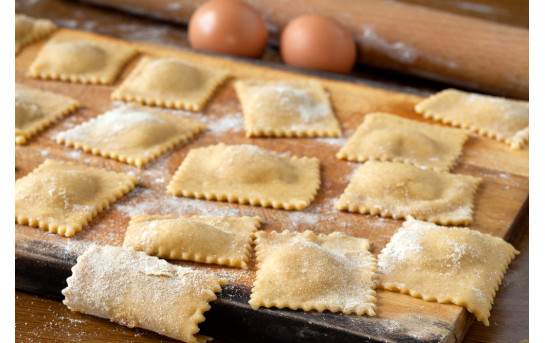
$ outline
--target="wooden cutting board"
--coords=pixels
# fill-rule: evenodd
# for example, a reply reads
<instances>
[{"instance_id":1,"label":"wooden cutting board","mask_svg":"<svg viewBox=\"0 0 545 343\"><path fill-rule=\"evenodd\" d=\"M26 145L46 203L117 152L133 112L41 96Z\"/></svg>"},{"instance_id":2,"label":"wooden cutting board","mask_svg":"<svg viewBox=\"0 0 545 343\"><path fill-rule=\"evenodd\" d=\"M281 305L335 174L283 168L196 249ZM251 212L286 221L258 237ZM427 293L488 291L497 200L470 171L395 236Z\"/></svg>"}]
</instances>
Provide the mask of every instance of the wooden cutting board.
<instances>
[{"instance_id":1,"label":"wooden cutting board","mask_svg":"<svg viewBox=\"0 0 545 343\"><path fill-rule=\"evenodd\" d=\"M230 81L218 91L203 113L174 112L181 116L189 116L207 124L209 130L190 143L165 155L143 169L88 154L56 144L53 139L55 135L114 107L109 95L120 81L111 87L36 80L26 77L26 71L43 44L39 43L25 49L16 57L16 82L71 96L79 100L84 107L37 136L24 146L16 146L16 176L21 178L47 158L73 161L137 175L139 179L139 186L90 223L82 232L69 239L21 225L16 225L16 281L19 288L58 298L77 256L92 242L115 245L121 245L130 215L148 213L234 215L259 215L264 221L263 230L312 230L325 233L339 231L370 239L374 254L378 253L400 225L399 221L370 216L338 212L333 205L348 183L351 174L360 164L341 161L335 158L335 154L360 123L366 113L377 111L389 112L411 119L426 121L412 110L421 97L396 90L383 89L348 78L335 80L276 68L254 61L244 61L147 44L117 41L137 47L143 54L174 57L203 65L228 69L234 78L298 79L317 79L329 91L336 114L342 124L343 139L251 139L245 137L240 105ZM473 317L461 307L427 302L404 295L383 291L378 291L378 315L374 317L270 309L252 310L247 303L255 272L253 261L248 271L178 262L196 268L207 268L230 280L207 315L207 321L201 325L202 333L218 338L240 341L285 341L295 342L323 340L388 342L393 341L455 342L461 340ZM322 186L314 202L306 209L296 212L172 197L165 192L166 185L189 150L218 142L255 144L270 150L320 158ZM528 196L528 150L512 151L505 144L473 135L465 145L463 155L453 172L478 176L483 180L476 197L474 229L509 239L521 215L525 215ZM83 37L99 39L114 39L87 33L70 31ZM122 74L120 80L124 79L134 66L136 58Z\"/></svg>"}]
</instances>

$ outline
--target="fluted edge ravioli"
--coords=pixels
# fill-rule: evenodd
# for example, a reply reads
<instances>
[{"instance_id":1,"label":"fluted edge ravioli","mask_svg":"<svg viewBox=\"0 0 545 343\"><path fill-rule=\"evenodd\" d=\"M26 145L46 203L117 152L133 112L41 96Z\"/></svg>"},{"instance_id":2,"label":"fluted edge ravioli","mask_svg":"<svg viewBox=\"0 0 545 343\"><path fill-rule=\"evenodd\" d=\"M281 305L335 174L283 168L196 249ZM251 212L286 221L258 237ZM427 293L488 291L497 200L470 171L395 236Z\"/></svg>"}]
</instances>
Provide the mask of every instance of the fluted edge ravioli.
<instances>
[{"instance_id":1,"label":"fluted edge ravioli","mask_svg":"<svg viewBox=\"0 0 545 343\"><path fill-rule=\"evenodd\" d=\"M485 325L489 326L489 318L494 298L509 264L518 252L513 246L502 239L467 228L443 227L430 223L409 219L402 226L378 256L378 273L381 287L387 290L395 291L428 301L443 303L452 303L464 307Z\"/></svg>"},{"instance_id":2,"label":"fluted edge ravioli","mask_svg":"<svg viewBox=\"0 0 545 343\"><path fill-rule=\"evenodd\" d=\"M30 77L47 80L57 80L66 82L90 84L112 84L130 60L137 55L137 50L127 43L109 38L92 36L88 34L62 31L58 33L44 45L38 55L29 68L28 73Z\"/></svg>"},{"instance_id":3,"label":"fluted edge ravioli","mask_svg":"<svg viewBox=\"0 0 545 343\"><path fill-rule=\"evenodd\" d=\"M183 161L168 185L167 190L170 194L201 199L213 200L290 210L306 208L315 197L320 186L320 164L318 159L306 157L296 157L267 150L254 145L226 145L222 143L201 148L192 149Z\"/></svg>"},{"instance_id":4,"label":"fluted edge ravioli","mask_svg":"<svg viewBox=\"0 0 545 343\"><path fill-rule=\"evenodd\" d=\"M48 36L57 29L56 25L51 21L47 19L34 18L21 14L15 14L15 53L16 55L25 47Z\"/></svg>"},{"instance_id":5,"label":"fluted edge ravioli","mask_svg":"<svg viewBox=\"0 0 545 343\"><path fill-rule=\"evenodd\" d=\"M504 98L464 92L454 89L447 89L425 99L415 106L415 111L428 118L444 123L470 130L482 136L491 138L506 143L513 149L522 149L529 140L529 105L527 101L513 100Z\"/></svg>"},{"instance_id":6,"label":"fluted edge ravioli","mask_svg":"<svg viewBox=\"0 0 545 343\"><path fill-rule=\"evenodd\" d=\"M62 291L64 297L63 303L71 310L104 318L129 327L141 327L175 339L190 343L201 343L206 341L205 337L197 335L199 331L198 325L205 320L204 313L211 308L209 303L217 298L215 293L219 292L224 281L205 271L170 264L163 260L129 249L118 247L93 245L78 257L76 265L72 269L72 274L67 280L67 287Z\"/></svg>"},{"instance_id":7,"label":"fluted edge ravioli","mask_svg":"<svg viewBox=\"0 0 545 343\"><path fill-rule=\"evenodd\" d=\"M111 95L111 99L139 103L145 105L194 111L202 110L219 86L227 80L229 76L227 70L217 69L210 69L173 58L157 58L143 57L127 78Z\"/></svg>"},{"instance_id":8,"label":"fluted edge ravioli","mask_svg":"<svg viewBox=\"0 0 545 343\"><path fill-rule=\"evenodd\" d=\"M126 232L123 245L151 255L169 259L186 260L205 263L223 265L247 269L247 264L250 258L254 234L260 224L260 217L234 216L230 217L222 216L185 216L181 217L170 215L142 215L132 217Z\"/></svg>"},{"instance_id":9,"label":"fluted edge ravioli","mask_svg":"<svg viewBox=\"0 0 545 343\"><path fill-rule=\"evenodd\" d=\"M351 161L364 162L369 160L390 161L413 164L420 167L433 169L441 171L448 171L454 164L461 153L464 144L469 135L463 130L431 125L385 113L370 113L364 116L364 121L337 154L337 158Z\"/></svg>"},{"instance_id":10,"label":"fluted edge ravioli","mask_svg":"<svg viewBox=\"0 0 545 343\"><path fill-rule=\"evenodd\" d=\"M60 119L77 110L80 106L79 102L72 98L62 95L36 89L22 85L16 83L15 100L15 120L16 124L15 131L15 140L16 144L25 144L33 137Z\"/></svg>"},{"instance_id":11,"label":"fluted edge ravioli","mask_svg":"<svg viewBox=\"0 0 545 343\"><path fill-rule=\"evenodd\" d=\"M134 188L138 181L133 176L79 164L48 159L30 173L16 181L15 188L15 215L16 223L43 229L45 231L67 237L73 236L97 215Z\"/></svg>"},{"instance_id":12,"label":"fluted edge ravioli","mask_svg":"<svg viewBox=\"0 0 545 343\"><path fill-rule=\"evenodd\" d=\"M344 211L375 215L397 219L412 217L423 220L445 225L466 225L472 223L474 198L481 179L473 176L440 172L428 169L423 169L403 163L370 161L359 167L336 204L337 209Z\"/></svg>"},{"instance_id":13,"label":"fluted edge ravioli","mask_svg":"<svg viewBox=\"0 0 545 343\"><path fill-rule=\"evenodd\" d=\"M245 120L245 128L247 137L337 137L341 135L341 130L330 103L329 96L318 81L309 81L277 80L273 81L251 80L240 80L235 82L235 88L242 107Z\"/></svg>"},{"instance_id":14,"label":"fluted edge ravioli","mask_svg":"<svg viewBox=\"0 0 545 343\"><path fill-rule=\"evenodd\" d=\"M172 114L131 107L120 107L107 112L76 127L58 134L56 138L58 143L79 149L92 154L114 159L126 163L141 167L154 160L163 154L190 140L204 129L204 125L188 118L179 117Z\"/></svg>"},{"instance_id":15,"label":"fluted edge ravioli","mask_svg":"<svg viewBox=\"0 0 545 343\"><path fill-rule=\"evenodd\" d=\"M280 232L261 232L256 233L256 255L258 268L249 303L254 310L263 307L289 308L293 310L342 312L342 313L375 316L376 297L375 286L376 259L369 251L369 243L367 239L350 236L337 232L329 234L316 234L310 231L301 233L286 231Z\"/></svg>"}]
</instances>

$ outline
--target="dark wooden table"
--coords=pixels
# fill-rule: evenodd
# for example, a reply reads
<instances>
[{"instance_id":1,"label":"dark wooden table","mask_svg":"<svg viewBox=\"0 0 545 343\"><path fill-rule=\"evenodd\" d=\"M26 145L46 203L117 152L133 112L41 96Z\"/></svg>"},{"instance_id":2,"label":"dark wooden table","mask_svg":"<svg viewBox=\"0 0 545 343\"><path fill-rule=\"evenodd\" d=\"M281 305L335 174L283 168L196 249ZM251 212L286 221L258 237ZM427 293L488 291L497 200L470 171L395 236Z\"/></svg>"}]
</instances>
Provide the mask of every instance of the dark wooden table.
<instances>
[{"instance_id":1,"label":"dark wooden table","mask_svg":"<svg viewBox=\"0 0 545 343\"><path fill-rule=\"evenodd\" d=\"M82 342L97 341L120 342L144 342L171 341L165 338L143 330L132 330L101 319L70 312L62 303L22 292L16 290L16 342ZM187 46L187 38L183 27L142 18L138 18L77 3L57 0L17 0L15 11L38 17L50 18L62 26L87 30L131 40L139 40L178 46ZM474 324L466 336L465 342L521 342L528 338L528 228L527 221L519 231L521 235L513 243L522 252L511 266L496 299L491 318L491 326L487 328L478 322ZM403 87L408 91L441 89L447 85L406 76L401 74L368 68L356 68L354 75L369 80ZM511 16L505 15L501 20L523 26L527 21L527 12L520 11L520 7L515 6L519 11L514 11ZM281 62L277 51L269 48L263 58L268 61ZM447 1L442 4L432 0L432 5L449 9L454 1ZM500 5L508 9L513 6L513 2L500 1ZM491 3L491 1L469 1L474 4Z\"/></svg>"}]
</instances>

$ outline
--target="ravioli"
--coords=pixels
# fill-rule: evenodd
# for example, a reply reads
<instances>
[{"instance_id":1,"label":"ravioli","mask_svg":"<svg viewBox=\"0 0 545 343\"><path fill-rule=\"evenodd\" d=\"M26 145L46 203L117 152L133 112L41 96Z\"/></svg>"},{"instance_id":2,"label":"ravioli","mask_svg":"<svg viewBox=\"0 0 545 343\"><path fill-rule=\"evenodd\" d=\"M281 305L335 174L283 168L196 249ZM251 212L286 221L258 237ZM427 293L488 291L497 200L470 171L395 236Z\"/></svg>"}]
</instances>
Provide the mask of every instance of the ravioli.
<instances>
[{"instance_id":1,"label":"ravioli","mask_svg":"<svg viewBox=\"0 0 545 343\"><path fill-rule=\"evenodd\" d=\"M465 228L443 227L430 223L409 219L402 226L378 256L378 272L381 285L384 289L401 292L428 301L435 301L441 303L453 303L464 307L486 326L488 326L490 313L495 294L510 263L518 252L511 245L500 238Z\"/></svg>"},{"instance_id":2,"label":"ravioli","mask_svg":"<svg viewBox=\"0 0 545 343\"><path fill-rule=\"evenodd\" d=\"M145 251L147 254L169 259L184 260L242 268L246 269L251 253L254 233L261 223L258 217L193 216L182 217L159 215L142 215L140 216L132 217L126 232L123 245L139 251Z\"/></svg>"},{"instance_id":3,"label":"ravioli","mask_svg":"<svg viewBox=\"0 0 545 343\"><path fill-rule=\"evenodd\" d=\"M464 92L453 89L446 89L422 101L416 105L415 110L425 117L448 124L470 130L482 136L489 137L508 144L513 149L522 149L529 139L529 105L527 101L510 100L504 98Z\"/></svg>"},{"instance_id":4,"label":"ravioli","mask_svg":"<svg viewBox=\"0 0 545 343\"><path fill-rule=\"evenodd\" d=\"M94 245L89 248L77 259L77 263L72 269L72 274L67 280L67 287L62 290L64 297L63 303L71 310L104 318L131 328L140 327L187 343L207 342L205 338L197 335L199 329L198 325L205 320L204 313L210 309L210 302L217 299L216 293L221 291L222 280L207 272L170 264L163 260L129 249L119 247Z\"/></svg>"},{"instance_id":5,"label":"ravioli","mask_svg":"<svg viewBox=\"0 0 545 343\"><path fill-rule=\"evenodd\" d=\"M242 105L245 122L246 136L251 137L338 137L341 133L339 124L333 113L328 94L317 81L269 81L248 80L244 81L236 81L235 88Z\"/></svg>"},{"instance_id":6,"label":"ravioli","mask_svg":"<svg viewBox=\"0 0 545 343\"><path fill-rule=\"evenodd\" d=\"M99 213L106 209L111 204L133 189L136 184L136 179L129 175L86 166L79 164L48 159L30 173L16 181L15 190L15 215L16 223L40 228L46 231L68 237L74 236L78 232Z\"/></svg>"},{"instance_id":7,"label":"ravioli","mask_svg":"<svg viewBox=\"0 0 545 343\"><path fill-rule=\"evenodd\" d=\"M29 76L36 78L48 80L57 80L69 82L92 84L112 84L123 68L137 53L136 49L125 43L104 38L91 38L81 34L65 33L57 35L44 46L35 60L29 68Z\"/></svg>"},{"instance_id":8,"label":"ravioli","mask_svg":"<svg viewBox=\"0 0 545 343\"><path fill-rule=\"evenodd\" d=\"M210 69L188 63L184 61L171 58L156 58L144 57L128 77L112 94L112 99L139 103L145 105L198 111L202 110L215 91L228 78L228 72L220 69Z\"/></svg>"},{"instance_id":9,"label":"ravioli","mask_svg":"<svg viewBox=\"0 0 545 343\"><path fill-rule=\"evenodd\" d=\"M176 116L172 114L131 107L119 107L67 131L59 133L57 137L57 142L75 148L137 166L141 167L177 146L188 141L204 129L204 125L191 119Z\"/></svg>"},{"instance_id":10,"label":"ravioli","mask_svg":"<svg viewBox=\"0 0 545 343\"><path fill-rule=\"evenodd\" d=\"M38 19L27 16L23 14L15 14L15 53L16 55L26 46L32 43L47 37L58 28L56 26L52 21L45 19Z\"/></svg>"},{"instance_id":11,"label":"ravioli","mask_svg":"<svg viewBox=\"0 0 545 343\"><path fill-rule=\"evenodd\" d=\"M25 144L31 138L61 118L75 111L79 106L78 101L69 97L16 84L15 91L15 140L17 144Z\"/></svg>"},{"instance_id":12,"label":"ravioli","mask_svg":"<svg viewBox=\"0 0 545 343\"><path fill-rule=\"evenodd\" d=\"M462 151L463 146L468 136L463 130L446 128L417 122L386 113L371 113L366 115L364 121L342 149L338 152L337 157L351 161L364 162L370 160L391 161L407 163L421 167L434 169L442 171L447 171L451 168Z\"/></svg>"},{"instance_id":13,"label":"ravioli","mask_svg":"<svg viewBox=\"0 0 545 343\"><path fill-rule=\"evenodd\" d=\"M472 222L474 196L480 182L480 178L467 175L452 174L430 170L425 170L411 165L393 162L384 162L370 161L357 169L351 181L337 202L336 206L339 210L390 217L397 219L411 217L441 224L464 225Z\"/></svg>"},{"instance_id":14,"label":"ravioli","mask_svg":"<svg viewBox=\"0 0 545 343\"><path fill-rule=\"evenodd\" d=\"M369 250L369 243L367 239L353 237L337 232L327 235L314 233L310 231L299 233L284 231L280 233L260 231L256 235L256 251L258 268L249 303L253 309L264 307L289 308L293 310L342 312L346 314L375 315L376 294L374 289L376 284L375 276L376 260Z\"/></svg>"},{"instance_id":15,"label":"ravioli","mask_svg":"<svg viewBox=\"0 0 545 343\"><path fill-rule=\"evenodd\" d=\"M232 145L218 144L191 150L176 172L168 186L168 192L174 195L211 200L216 200L267 207L280 208L290 210L303 208L309 205L316 195L320 185L319 160L315 158L297 157L277 153L263 149L254 145Z\"/></svg>"}]
</instances>

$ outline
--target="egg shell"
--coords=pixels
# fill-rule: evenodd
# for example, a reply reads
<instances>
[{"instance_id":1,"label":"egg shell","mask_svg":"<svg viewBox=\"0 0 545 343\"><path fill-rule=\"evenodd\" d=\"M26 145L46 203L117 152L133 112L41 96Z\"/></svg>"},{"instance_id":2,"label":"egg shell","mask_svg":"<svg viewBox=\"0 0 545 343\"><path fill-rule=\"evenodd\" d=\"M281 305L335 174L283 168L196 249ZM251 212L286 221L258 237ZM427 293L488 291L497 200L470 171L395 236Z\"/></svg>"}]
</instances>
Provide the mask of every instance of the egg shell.
<instances>
[{"instance_id":1,"label":"egg shell","mask_svg":"<svg viewBox=\"0 0 545 343\"><path fill-rule=\"evenodd\" d=\"M236 0L213 0L205 3L196 10L190 19L188 31L189 41L192 47L196 49L217 52L239 56L252 57L260 57L263 53L267 43L268 35L266 24L264 20L256 10L242 1Z\"/></svg>"},{"instance_id":2,"label":"egg shell","mask_svg":"<svg viewBox=\"0 0 545 343\"><path fill-rule=\"evenodd\" d=\"M289 22L282 32L281 39L281 54L285 63L299 67L341 73L347 73L351 71L356 59L356 45L350 32L333 19L327 17L316 15L305 15L296 18Z\"/></svg>"}]
</instances>

